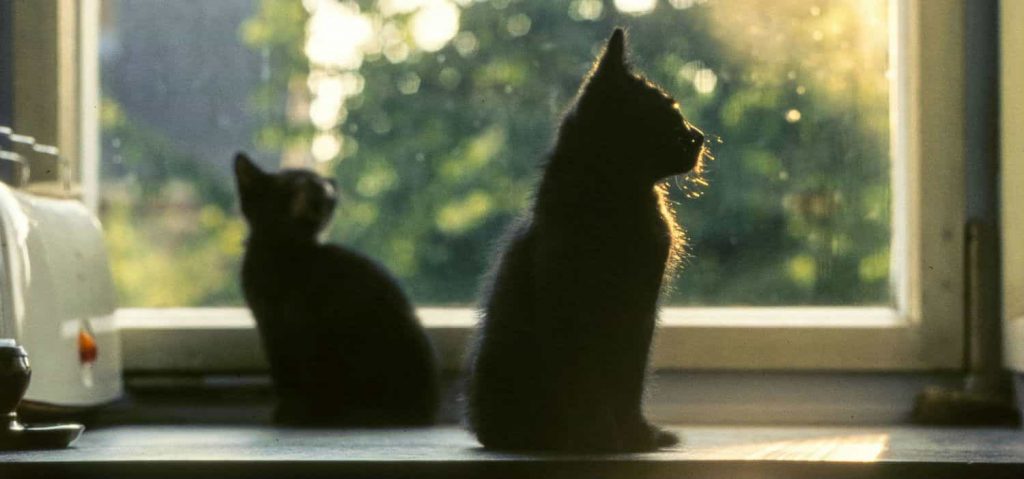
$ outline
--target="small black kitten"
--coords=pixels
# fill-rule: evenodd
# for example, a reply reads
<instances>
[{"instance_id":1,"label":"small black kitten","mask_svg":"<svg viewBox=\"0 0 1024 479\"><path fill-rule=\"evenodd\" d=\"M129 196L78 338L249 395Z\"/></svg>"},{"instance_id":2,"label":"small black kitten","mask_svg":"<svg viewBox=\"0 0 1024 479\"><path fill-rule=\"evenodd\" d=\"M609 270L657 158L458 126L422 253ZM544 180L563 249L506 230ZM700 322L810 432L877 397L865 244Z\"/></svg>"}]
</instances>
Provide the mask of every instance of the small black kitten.
<instances>
[{"instance_id":1,"label":"small black kitten","mask_svg":"<svg viewBox=\"0 0 1024 479\"><path fill-rule=\"evenodd\" d=\"M471 427L484 447L501 449L594 452L648 451L678 443L678 438L649 424L641 414L645 375L662 283L684 244L667 198L663 179L688 172L698 166L704 154L704 135L684 120L676 102L657 86L632 72L625 61L624 31L616 29L563 121L537 191L531 214L514 226L493 272L492 283L483 300L483 320L474 357L468 395Z\"/></svg>"},{"instance_id":2,"label":"small black kitten","mask_svg":"<svg viewBox=\"0 0 1024 479\"><path fill-rule=\"evenodd\" d=\"M251 230L241 272L245 298L256 320L270 365L278 402L274 420L281 424L303 426L376 426L427 425L433 423L439 399L437 372L433 351L412 307L395 280L381 265L366 257L338 245L324 244L317 238L331 218L336 202L334 183L306 170L284 170L276 174L265 173L240 152L233 162L243 211Z\"/></svg>"}]
</instances>

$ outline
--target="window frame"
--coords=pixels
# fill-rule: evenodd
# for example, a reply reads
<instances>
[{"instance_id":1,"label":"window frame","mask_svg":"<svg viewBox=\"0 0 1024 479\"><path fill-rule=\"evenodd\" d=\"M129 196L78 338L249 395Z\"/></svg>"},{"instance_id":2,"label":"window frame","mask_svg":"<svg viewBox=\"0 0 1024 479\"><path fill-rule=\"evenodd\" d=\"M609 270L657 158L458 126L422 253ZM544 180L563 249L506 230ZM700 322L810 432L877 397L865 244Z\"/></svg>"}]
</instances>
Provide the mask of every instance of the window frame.
<instances>
[{"instance_id":1,"label":"window frame","mask_svg":"<svg viewBox=\"0 0 1024 479\"><path fill-rule=\"evenodd\" d=\"M1020 61L1024 52L1024 2L1002 1L1000 5L1000 46L1001 60L1000 85L1002 105L1000 109L1001 151L1001 209L1003 277L1004 359L1007 365L1017 372L1024 372L1024 295L1018 292L1024 292L1024 216L1020 212L1024 204L1024 138L1018 133L1024 130L1024 92L1020 87L1024 82L1024 66Z\"/></svg>"},{"instance_id":2,"label":"window frame","mask_svg":"<svg viewBox=\"0 0 1024 479\"><path fill-rule=\"evenodd\" d=\"M697 370L894 371L959 370L964 364L963 276L965 187L964 182L964 4L958 0L891 0L890 5L890 53L893 77L890 93L893 237L891 251L894 303L893 307L813 307L663 308L652 359L653 368ZM201 372L264 371L266 366L250 312L240 308L120 309L117 316L122 335L124 370L138 372ZM422 308L417 309L446 369L461 369L477 313L472 308ZM80 116L79 172L84 200L95 211L99 189L97 119ZM97 58L98 0L82 1L79 56ZM87 61L77 67L83 94L90 89L98 101L98 71Z\"/></svg>"},{"instance_id":3,"label":"window frame","mask_svg":"<svg viewBox=\"0 0 1024 479\"><path fill-rule=\"evenodd\" d=\"M54 180L28 184L23 188L28 192L45 196L80 199L95 212L98 206L100 145L99 118L100 97L98 48L100 0L57 0L44 2L12 2L10 6L12 15L11 28L12 43L11 54L15 66L11 73L12 124L18 133L32 135L38 143L57 146L72 184L70 191ZM32 46L31 52L18 44Z\"/></svg>"}]
</instances>

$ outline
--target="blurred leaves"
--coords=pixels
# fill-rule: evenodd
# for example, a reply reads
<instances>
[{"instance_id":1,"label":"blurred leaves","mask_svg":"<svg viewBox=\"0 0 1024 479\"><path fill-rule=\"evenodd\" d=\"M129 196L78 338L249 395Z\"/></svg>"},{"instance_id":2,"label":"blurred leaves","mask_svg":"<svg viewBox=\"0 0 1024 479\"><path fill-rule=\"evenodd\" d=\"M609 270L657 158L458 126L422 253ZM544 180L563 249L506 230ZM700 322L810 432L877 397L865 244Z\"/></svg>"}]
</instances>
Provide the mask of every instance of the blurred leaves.
<instances>
[{"instance_id":1,"label":"blurred leaves","mask_svg":"<svg viewBox=\"0 0 1024 479\"><path fill-rule=\"evenodd\" d=\"M329 237L383 261L421 304L471 304L503 230L527 205L560 117L613 25L629 27L633 64L676 97L688 119L709 134L715 159L705 168L710 184L696 200L673 188L680 221L689 233L689 255L668 299L672 304L737 305L877 304L888 302L890 210L886 1L882 0L765 0L657 1L652 12L623 15L611 1L490 0L458 2L458 34L430 53L416 45L417 2L342 2L346 12L358 12L373 29L356 71L315 70L306 56L308 5L323 0L261 0L239 32L239 39L267 59L269 78L252 94L250 110L261 122L255 134L262 146L278 154L282 165L308 164L337 179L343 197ZM129 122L112 102L103 111L105 138L120 138L120 164L104 165L104 212L122 303L135 306L240 304L236 275L243 234L228 180L192 158L181 157L154 132ZM313 75L349 75L333 134L341 144L336 156L327 163L312 162L309 150L317 129L310 122Z\"/></svg>"}]
</instances>

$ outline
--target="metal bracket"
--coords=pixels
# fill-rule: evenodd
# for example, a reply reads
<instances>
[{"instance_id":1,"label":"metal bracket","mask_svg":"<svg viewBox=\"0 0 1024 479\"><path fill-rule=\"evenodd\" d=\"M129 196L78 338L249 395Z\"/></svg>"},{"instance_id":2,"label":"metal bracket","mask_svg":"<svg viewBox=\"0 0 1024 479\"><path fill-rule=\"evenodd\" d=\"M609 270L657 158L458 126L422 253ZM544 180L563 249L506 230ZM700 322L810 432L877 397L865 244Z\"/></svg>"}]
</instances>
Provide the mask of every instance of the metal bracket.
<instances>
[{"instance_id":1,"label":"metal bracket","mask_svg":"<svg viewBox=\"0 0 1024 479\"><path fill-rule=\"evenodd\" d=\"M911 421L919 424L969 426L1021 426L1021 414L1017 407L1011 374L1003 366L1001 295L999 284L999 244L994 225L972 220L966 230L966 261L965 362L967 370L962 389L926 388L916 399Z\"/></svg>"}]
</instances>

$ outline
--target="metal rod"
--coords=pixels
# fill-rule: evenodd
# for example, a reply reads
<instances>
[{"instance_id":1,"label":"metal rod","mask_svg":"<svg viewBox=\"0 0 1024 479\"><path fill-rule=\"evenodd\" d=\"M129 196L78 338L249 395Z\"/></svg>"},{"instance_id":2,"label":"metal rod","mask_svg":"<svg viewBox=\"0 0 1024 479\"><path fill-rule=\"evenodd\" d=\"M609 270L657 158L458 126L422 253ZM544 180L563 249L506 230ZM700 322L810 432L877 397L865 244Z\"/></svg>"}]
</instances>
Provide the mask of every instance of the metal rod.
<instances>
[{"instance_id":1,"label":"metal rod","mask_svg":"<svg viewBox=\"0 0 1024 479\"><path fill-rule=\"evenodd\" d=\"M978 393L1001 394L1006 387L999 383L1006 383L1003 365L1001 260L999 185L1000 132L999 127L999 0L974 0L966 3L966 48L968 53L966 61L966 160L968 239L968 295L967 299L969 380L968 388Z\"/></svg>"}]
</instances>

